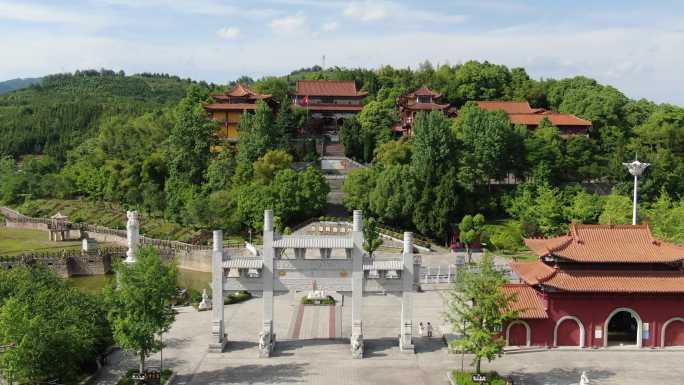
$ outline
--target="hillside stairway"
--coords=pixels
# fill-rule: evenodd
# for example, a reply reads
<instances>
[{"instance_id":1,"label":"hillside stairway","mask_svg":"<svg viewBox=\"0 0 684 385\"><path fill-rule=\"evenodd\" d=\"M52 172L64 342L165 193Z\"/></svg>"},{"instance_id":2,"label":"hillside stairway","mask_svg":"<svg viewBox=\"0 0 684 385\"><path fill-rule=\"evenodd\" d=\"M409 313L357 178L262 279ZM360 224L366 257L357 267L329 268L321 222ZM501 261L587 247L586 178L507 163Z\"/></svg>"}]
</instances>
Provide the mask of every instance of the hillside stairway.
<instances>
[{"instance_id":1,"label":"hillside stairway","mask_svg":"<svg viewBox=\"0 0 684 385\"><path fill-rule=\"evenodd\" d=\"M320 167L330 187L330 192L327 197L328 205L327 214L333 216L343 216L347 213L343 206L344 195L342 189L342 187L347 176L352 170L367 166L341 155L325 155L320 158Z\"/></svg>"}]
</instances>

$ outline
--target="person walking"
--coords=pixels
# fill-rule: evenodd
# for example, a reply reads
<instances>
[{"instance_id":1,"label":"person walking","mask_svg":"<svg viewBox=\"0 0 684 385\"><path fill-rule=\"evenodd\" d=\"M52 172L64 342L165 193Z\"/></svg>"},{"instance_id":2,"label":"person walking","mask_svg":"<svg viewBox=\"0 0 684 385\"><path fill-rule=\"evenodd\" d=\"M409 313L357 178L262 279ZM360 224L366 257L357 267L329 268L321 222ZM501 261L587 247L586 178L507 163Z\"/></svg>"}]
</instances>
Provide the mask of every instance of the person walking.
<instances>
[{"instance_id":1,"label":"person walking","mask_svg":"<svg viewBox=\"0 0 684 385\"><path fill-rule=\"evenodd\" d=\"M420 321L418 328L419 336L422 337L424 336L425 328L424 324L421 322Z\"/></svg>"},{"instance_id":2,"label":"person walking","mask_svg":"<svg viewBox=\"0 0 684 385\"><path fill-rule=\"evenodd\" d=\"M427 335L430 339L433 335L433 328L430 322L427 322Z\"/></svg>"}]
</instances>

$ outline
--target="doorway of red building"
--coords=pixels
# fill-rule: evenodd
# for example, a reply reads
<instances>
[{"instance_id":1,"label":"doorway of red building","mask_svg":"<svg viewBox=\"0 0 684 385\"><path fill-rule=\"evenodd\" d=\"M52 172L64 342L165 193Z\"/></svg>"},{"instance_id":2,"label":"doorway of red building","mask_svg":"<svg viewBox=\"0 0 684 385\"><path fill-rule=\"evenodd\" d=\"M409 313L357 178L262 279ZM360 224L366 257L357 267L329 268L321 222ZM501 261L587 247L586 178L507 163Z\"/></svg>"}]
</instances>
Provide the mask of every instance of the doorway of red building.
<instances>
[{"instance_id":1,"label":"doorway of red building","mask_svg":"<svg viewBox=\"0 0 684 385\"><path fill-rule=\"evenodd\" d=\"M641 322L637 314L630 309L616 309L607 321L606 340L606 346L640 346L639 342L639 334L641 327Z\"/></svg>"}]
</instances>

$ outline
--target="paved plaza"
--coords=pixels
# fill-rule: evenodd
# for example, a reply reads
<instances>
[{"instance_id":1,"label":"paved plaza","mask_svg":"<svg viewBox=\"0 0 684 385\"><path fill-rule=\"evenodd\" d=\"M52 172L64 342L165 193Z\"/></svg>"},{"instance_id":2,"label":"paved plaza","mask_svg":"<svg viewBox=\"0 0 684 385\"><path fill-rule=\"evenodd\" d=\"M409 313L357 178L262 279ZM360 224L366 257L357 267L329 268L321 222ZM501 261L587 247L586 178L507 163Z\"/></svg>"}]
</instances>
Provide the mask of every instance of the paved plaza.
<instances>
[{"instance_id":1,"label":"paved plaza","mask_svg":"<svg viewBox=\"0 0 684 385\"><path fill-rule=\"evenodd\" d=\"M416 354L401 353L398 346L400 311L400 297L376 295L364 297L363 317L366 347L365 359L352 360L348 340L337 337L350 334L350 302L346 302L332 313L328 306L308 307L302 314L296 293L275 296L275 326L278 342L273 358L257 358L257 343L261 322L262 301L258 298L225 307L229 346L225 353L207 353L210 338L211 312L198 312L191 308L180 308L175 324L165 338L168 347L163 351L165 367L172 367L179 374L174 384L191 385L218 384L411 384L446 384L445 371L460 367L460 356L448 353L439 336L443 305L442 292L415 293L415 323L431 321L435 326L436 339L416 338ZM531 353L509 354L491 364L483 363L484 370L492 369L513 377L517 384L569 385L578 383L581 372L586 369L593 384L628 385L672 385L684 383L684 351L544 351ZM135 358L118 354L112 357L112 365L106 367L96 384L113 385L126 366L135 367ZM159 365L159 353L150 360L151 365ZM331 336L331 318L336 323Z\"/></svg>"}]
</instances>

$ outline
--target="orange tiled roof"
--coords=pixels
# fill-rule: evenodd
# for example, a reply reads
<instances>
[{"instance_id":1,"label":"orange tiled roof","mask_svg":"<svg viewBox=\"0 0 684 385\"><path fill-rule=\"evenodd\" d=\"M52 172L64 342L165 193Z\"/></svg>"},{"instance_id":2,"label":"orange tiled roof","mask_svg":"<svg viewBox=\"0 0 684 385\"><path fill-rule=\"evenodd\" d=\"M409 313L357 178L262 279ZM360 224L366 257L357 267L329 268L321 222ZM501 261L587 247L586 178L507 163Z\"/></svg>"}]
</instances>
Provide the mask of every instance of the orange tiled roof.
<instances>
[{"instance_id":1,"label":"orange tiled roof","mask_svg":"<svg viewBox=\"0 0 684 385\"><path fill-rule=\"evenodd\" d=\"M588 127L592 124L591 122L580 118L570 114L565 114L551 113L546 111L542 113L523 114L511 113L508 114L509 118L513 124L533 125L539 125L544 118L547 118L554 126L584 126Z\"/></svg>"},{"instance_id":2,"label":"orange tiled roof","mask_svg":"<svg viewBox=\"0 0 684 385\"><path fill-rule=\"evenodd\" d=\"M557 269L551 267L540 261L534 262L511 262L510 265L513 271L525 282L530 285L536 285L545 281L555 274Z\"/></svg>"},{"instance_id":3,"label":"orange tiled roof","mask_svg":"<svg viewBox=\"0 0 684 385\"><path fill-rule=\"evenodd\" d=\"M540 261L535 262L511 263L511 268L527 285L541 285L567 292L619 293L684 293L684 271L667 271L599 270L573 270L553 268Z\"/></svg>"},{"instance_id":4,"label":"orange tiled roof","mask_svg":"<svg viewBox=\"0 0 684 385\"><path fill-rule=\"evenodd\" d=\"M257 108L257 104L245 103L213 103L204 105L205 109L210 111L233 110L254 110Z\"/></svg>"},{"instance_id":5,"label":"orange tiled roof","mask_svg":"<svg viewBox=\"0 0 684 385\"><path fill-rule=\"evenodd\" d=\"M314 103L304 106L296 106L300 108L305 108L311 111L342 111L359 112L363 109L363 105L345 104L312 104Z\"/></svg>"},{"instance_id":6,"label":"orange tiled roof","mask_svg":"<svg viewBox=\"0 0 684 385\"><path fill-rule=\"evenodd\" d=\"M414 91L405 95L408 97L425 96L431 96L434 98L440 98L441 94L434 91L430 89L425 86L421 86L421 87Z\"/></svg>"},{"instance_id":7,"label":"orange tiled roof","mask_svg":"<svg viewBox=\"0 0 684 385\"><path fill-rule=\"evenodd\" d=\"M355 81L337 80L298 80L296 87L296 94L304 96L348 96L350 97L363 96L367 95L367 92L357 92Z\"/></svg>"},{"instance_id":8,"label":"orange tiled roof","mask_svg":"<svg viewBox=\"0 0 684 385\"><path fill-rule=\"evenodd\" d=\"M520 124L532 126L539 125L544 117L548 118L553 125L560 126L578 126L589 127L592 123L589 121L570 114L562 114L542 108L531 108L527 101L475 101L480 108L490 110L503 110L508 114L509 118L513 124Z\"/></svg>"},{"instance_id":9,"label":"orange tiled roof","mask_svg":"<svg viewBox=\"0 0 684 385\"><path fill-rule=\"evenodd\" d=\"M449 107L449 105L448 104L426 103L420 103L410 102L405 105L405 108L412 110L443 110Z\"/></svg>"},{"instance_id":10,"label":"orange tiled roof","mask_svg":"<svg viewBox=\"0 0 684 385\"><path fill-rule=\"evenodd\" d=\"M525 244L539 256L551 255L576 262L613 263L664 263L679 262L684 260L684 247L671 244L654 239L647 225L589 225L573 224L568 235L558 237L542 239L526 239Z\"/></svg>"},{"instance_id":11,"label":"orange tiled roof","mask_svg":"<svg viewBox=\"0 0 684 385\"><path fill-rule=\"evenodd\" d=\"M543 284L550 287L569 292L626 293L684 293L684 272L678 271L607 271L595 270L591 271L583 270L561 270Z\"/></svg>"},{"instance_id":12,"label":"orange tiled roof","mask_svg":"<svg viewBox=\"0 0 684 385\"><path fill-rule=\"evenodd\" d=\"M219 99L223 99L231 97L236 97L252 99L267 99L273 96L270 94L263 94L256 92L245 86L239 83L238 83L229 91L224 92L226 93L212 94L211 96L218 100Z\"/></svg>"},{"instance_id":13,"label":"orange tiled roof","mask_svg":"<svg viewBox=\"0 0 684 385\"><path fill-rule=\"evenodd\" d=\"M509 114L531 114L536 112L532 109L527 101L476 101L476 102L480 108L490 110L502 110Z\"/></svg>"},{"instance_id":14,"label":"orange tiled roof","mask_svg":"<svg viewBox=\"0 0 684 385\"><path fill-rule=\"evenodd\" d=\"M546 311L542 300L535 289L525 284L507 284L502 287L503 292L509 295L515 295L515 300L511 305L511 310L518 311L518 319L545 319L549 317Z\"/></svg>"}]
</instances>

